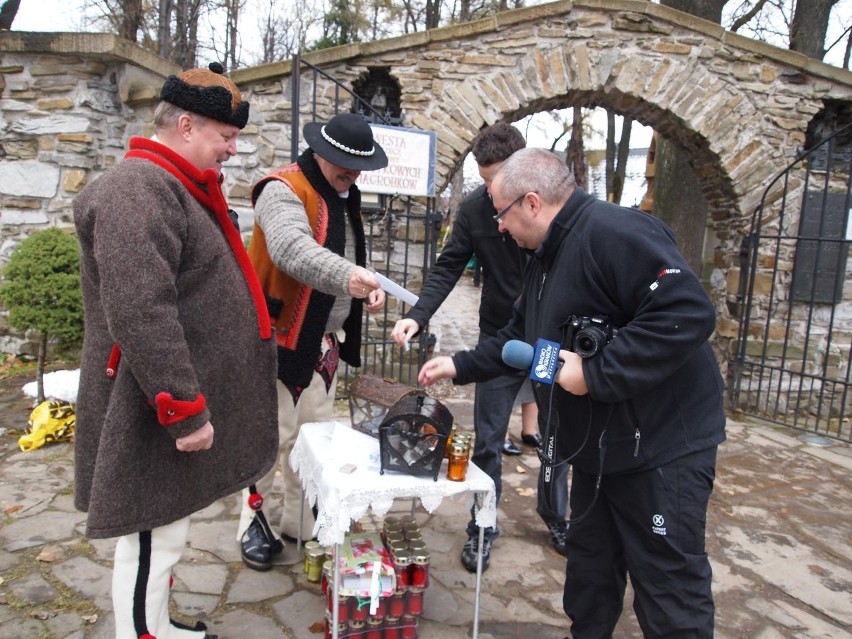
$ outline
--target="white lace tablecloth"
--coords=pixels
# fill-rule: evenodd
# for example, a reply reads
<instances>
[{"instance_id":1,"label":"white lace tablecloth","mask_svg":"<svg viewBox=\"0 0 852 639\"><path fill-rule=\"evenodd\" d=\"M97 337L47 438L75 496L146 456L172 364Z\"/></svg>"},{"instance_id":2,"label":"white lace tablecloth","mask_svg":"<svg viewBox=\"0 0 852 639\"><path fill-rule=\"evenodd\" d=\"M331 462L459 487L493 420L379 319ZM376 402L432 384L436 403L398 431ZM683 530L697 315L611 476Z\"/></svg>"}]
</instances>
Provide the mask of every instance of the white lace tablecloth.
<instances>
[{"instance_id":1,"label":"white lace tablecloth","mask_svg":"<svg viewBox=\"0 0 852 639\"><path fill-rule=\"evenodd\" d=\"M343 543L345 533L349 531L351 521L360 519L370 507L380 518L388 512L396 498L417 498L428 512L433 512L445 497L468 493L471 503L477 494L475 522L482 527L494 526L496 522L496 505L495 488L492 479L471 462L464 482L446 480L447 459L444 460L436 482L430 477L416 477L394 471L380 472L379 440L338 422L315 422L302 425L289 459L291 468L298 474L309 503L318 507L318 516L314 534L319 542L325 546ZM355 466L351 473L342 468L348 464Z\"/></svg>"}]
</instances>

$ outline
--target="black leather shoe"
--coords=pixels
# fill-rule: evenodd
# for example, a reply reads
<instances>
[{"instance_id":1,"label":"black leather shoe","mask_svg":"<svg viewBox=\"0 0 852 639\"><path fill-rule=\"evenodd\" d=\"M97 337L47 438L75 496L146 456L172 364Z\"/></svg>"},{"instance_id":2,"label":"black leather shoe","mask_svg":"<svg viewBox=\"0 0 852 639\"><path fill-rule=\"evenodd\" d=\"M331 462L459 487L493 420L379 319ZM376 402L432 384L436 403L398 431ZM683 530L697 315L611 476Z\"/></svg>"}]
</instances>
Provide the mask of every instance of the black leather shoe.
<instances>
[{"instance_id":1,"label":"black leather shoe","mask_svg":"<svg viewBox=\"0 0 852 639\"><path fill-rule=\"evenodd\" d=\"M543 442L541 436L537 433L532 434L522 434L522 442L526 445L536 448L540 448Z\"/></svg>"},{"instance_id":2,"label":"black leather shoe","mask_svg":"<svg viewBox=\"0 0 852 639\"><path fill-rule=\"evenodd\" d=\"M256 517L255 517L241 539L241 556L244 563L249 567L255 570L264 571L269 570L272 566L272 548L264 532L261 524Z\"/></svg>"},{"instance_id":3,"label":"black leather shoe","mask_svg":"<svg viewBox=\"0 0 852 639\"><path fill-rule=\"evenodd\" d=\"M510 439L505 439L502 446L502 452L507 455L514 456L521 455L523 451Z\"/></svg>"}]
</instances>

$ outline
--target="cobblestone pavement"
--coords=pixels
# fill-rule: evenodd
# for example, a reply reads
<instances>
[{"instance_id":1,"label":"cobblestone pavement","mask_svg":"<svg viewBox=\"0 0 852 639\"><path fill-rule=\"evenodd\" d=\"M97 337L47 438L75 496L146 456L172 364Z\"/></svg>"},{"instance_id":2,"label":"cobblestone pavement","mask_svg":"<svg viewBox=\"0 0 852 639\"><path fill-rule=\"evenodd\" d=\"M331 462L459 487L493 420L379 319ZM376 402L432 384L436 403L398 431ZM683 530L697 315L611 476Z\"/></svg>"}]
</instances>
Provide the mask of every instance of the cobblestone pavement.
<instances>
[{"instance_id":1,"label":"cobblestone pavement","mask_svg":"<svg viewBox=\"0 0 852 639\"><path fill-rule=\"evenodd\" d=\"M727 442L720 448L716 486L708 517L708 549L713 563L718 639L837 639L852 636L852 453L848 446L815 447L802 442L793 430L729 421ZM19 390L26 378L0 384L0 467L0 503L5 511L0 530L0 639L104 639L114 636L109 600L113 541L86 539L83 534L85 516L72 507L72 445L60 442L24 454L16 445L32 406ZM317 587L306 581L296 550L288 546L275 569L262 574L243 567L234 537L239 509L236 495L217 502L193 518L189 546L175 573L173 604L177 616L203 619L221 639L305 639L322 637L324 600ZM495 545L490 569L484 574L480 626L481 639L561 639L569 632L560 604L565 561L550 548L546 530L535 514L534 496L538 459L528 448L521 457L504 458L504 489L499 515L502 534ZM474 576L463 570L459 559L467 516L464 500L447 499L432 515L418 509L417 517L432 558L432 579L418 631L420 639L458 639L471 636ZM479 291L466 276L432 323L440 353L474 345ZM470 429L472 388L440 384L429 391L448 406L461 426ZM642 637L627 595L626 609L614 639ZM510 431L519 439L519 417L515 415ZM410 503L395 504L395 511L409 512Z\"/></svg>"}]
</instances>

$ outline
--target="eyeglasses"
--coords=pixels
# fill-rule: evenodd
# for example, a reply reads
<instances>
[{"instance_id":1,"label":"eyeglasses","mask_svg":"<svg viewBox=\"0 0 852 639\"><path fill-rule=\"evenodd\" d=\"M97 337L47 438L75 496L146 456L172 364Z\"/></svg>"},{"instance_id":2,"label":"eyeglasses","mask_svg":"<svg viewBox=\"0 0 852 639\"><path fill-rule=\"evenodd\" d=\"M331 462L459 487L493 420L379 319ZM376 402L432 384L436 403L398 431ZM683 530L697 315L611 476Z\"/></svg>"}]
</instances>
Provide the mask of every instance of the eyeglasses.
<instances>
[{"instance_id":1,"label":"eyeglasses","mask_svg":"<svg viewBox=\"0 0 852 639\"><path fill-rule=\"evenodd\" d=\"M494 220L498 222L502 219L509 210L524 199L527 194L528 193L524 193L517 198L510 204L495 215L493 217Z\"/></svg>"}]
</instances>

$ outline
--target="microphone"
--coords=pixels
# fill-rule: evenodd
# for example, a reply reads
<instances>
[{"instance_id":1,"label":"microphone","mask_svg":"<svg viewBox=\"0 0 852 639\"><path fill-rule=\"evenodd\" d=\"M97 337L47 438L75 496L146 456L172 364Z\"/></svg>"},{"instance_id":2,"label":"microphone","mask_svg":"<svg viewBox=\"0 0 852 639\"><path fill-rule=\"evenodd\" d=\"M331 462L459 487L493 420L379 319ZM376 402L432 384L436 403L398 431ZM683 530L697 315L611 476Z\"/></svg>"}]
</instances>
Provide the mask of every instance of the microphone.
<instances>
[{"instance_id":1,"label":"microphone","mask_svg":"<svg viewBox=\"0 0 852 639\"><path fill-rule=\"evenodd\" d=\"M557 342L539 338L534 347L527 343L519 340L510 340L505 343L502 350L502 361L512 367L524 370L528 369L530 372L529 376L532 381L552 385L561 362L557 359L560 347Z\"/></svg>"}]
</instances>

